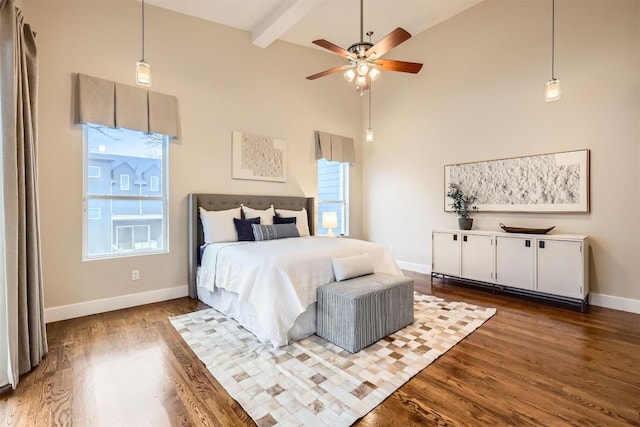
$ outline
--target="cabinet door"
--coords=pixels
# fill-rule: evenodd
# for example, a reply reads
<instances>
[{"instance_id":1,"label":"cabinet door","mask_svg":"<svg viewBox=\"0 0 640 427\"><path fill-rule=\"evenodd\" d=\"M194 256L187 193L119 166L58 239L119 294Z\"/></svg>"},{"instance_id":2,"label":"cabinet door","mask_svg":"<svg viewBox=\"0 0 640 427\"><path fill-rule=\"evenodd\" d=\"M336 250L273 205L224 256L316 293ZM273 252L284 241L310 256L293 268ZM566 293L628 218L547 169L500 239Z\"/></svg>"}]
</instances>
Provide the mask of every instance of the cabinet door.
<instances>
[{"instance_id":1,"label":"cabinet door","mask_svg":"<svg viewBox=\"0 0 640 427\"><path fill-rule=\"evenodd\" d=\"M531 238L509 237L498 236L496 239L496 282L506 286L531 290L535 290L535 250L536 240Z\"/></svg>"},{"instance_id":2,"label":"cabinet door","mask_svg":"<svg viewBox=\"0 0 640 427\"><path fill-rule=\"evenodd\" d=\"M461 252L461 276L469 279L487 282L493 282L494 255L493 236L487 235L466 234L462 233Z\"/></svg>"},{"instance_id":3,"label":"cabinet door","mask_svg":"<svg viewBox=\"0 0 640 427\"><path fill-rule=\"evenodd\" d=\"M550 240L542 239L538 241L537 250L537 290L542 292L574 298L583 298L584 276L584 269L582 249L582 242L578 241Z\"/></svg>"},{"instance_id":4,"label":"cabinet door","mask_svg":"<svg viewBox=\"0 0 640 427\"><path fill-rule=\"evenodd\" d=\"M432 232L432 272L455 276L460 276L460 237L458 233L448 232Z\"/></svg>"}]
</instances>

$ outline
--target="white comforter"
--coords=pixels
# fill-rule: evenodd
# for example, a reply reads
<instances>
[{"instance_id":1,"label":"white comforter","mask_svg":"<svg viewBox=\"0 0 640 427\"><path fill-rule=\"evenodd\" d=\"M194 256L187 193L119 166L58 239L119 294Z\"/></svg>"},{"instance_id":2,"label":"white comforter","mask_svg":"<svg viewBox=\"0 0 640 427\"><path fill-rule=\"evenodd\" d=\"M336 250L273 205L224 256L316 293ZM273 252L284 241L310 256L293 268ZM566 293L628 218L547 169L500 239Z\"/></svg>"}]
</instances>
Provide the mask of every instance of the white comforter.
<instances>
[{"instance_id":1,"label":"white comforter","mask_svg":"<svg viewBox=\"0 0 640 427\"><path fill-rule=\"evenodd\" d=\"M394 258L385 246L355 239L318 237L308 237L252 242L219 243L208 245L202 258L199 285L212 291L216 288L221 288L238 294L240 300L250 302L255 309L258 319L268 333L268 340L276 347L287 345L287 333L299 315L306 310L308 306L316 301L316 287L335 281L331 260L333 258L369 253L375 266L375 272L384 272L392 274L402 274Z\"/></svg>"}]
</instances>

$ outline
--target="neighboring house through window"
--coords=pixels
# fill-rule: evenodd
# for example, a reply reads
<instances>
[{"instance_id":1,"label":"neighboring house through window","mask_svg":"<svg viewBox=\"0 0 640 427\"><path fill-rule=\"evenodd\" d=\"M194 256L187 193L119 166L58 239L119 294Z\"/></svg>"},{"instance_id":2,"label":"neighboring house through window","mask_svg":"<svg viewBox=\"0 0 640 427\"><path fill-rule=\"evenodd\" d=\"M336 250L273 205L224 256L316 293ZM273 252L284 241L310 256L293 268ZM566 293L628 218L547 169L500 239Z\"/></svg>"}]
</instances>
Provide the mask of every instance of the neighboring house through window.
<instances>
[{"instance_id":1,"label":"neighboring house through window","mask_svg":"<svg viewBox=\"0 0 640 427\"><path fill-rule=\"evenodd\" d=\"M328 161L324 159L320 159L317 163L318 171L317 180L318 184L318 200L317 235L327 235L328 229L322 227L322 217L324 212L335 212L337 215L337 228L333 229L334 234L349 235L349 226L348 222L349 214L349 162Z\"/></svg>"},{"instance_id":2,"label":"neighboring house through window","mask_svg":"<svg viewBox=\"0 0 640 427\"><path fill-rule=\"evenodd\" d=\"M90 124L84 124L85 152L84 161L85 165L84 196L85 209L83 234L84 244L83 259L92 259L160 252L167 252L167 221L168 207L166 190L167 174L168 137L160 135Z\"/></svg>"}]
</instances>

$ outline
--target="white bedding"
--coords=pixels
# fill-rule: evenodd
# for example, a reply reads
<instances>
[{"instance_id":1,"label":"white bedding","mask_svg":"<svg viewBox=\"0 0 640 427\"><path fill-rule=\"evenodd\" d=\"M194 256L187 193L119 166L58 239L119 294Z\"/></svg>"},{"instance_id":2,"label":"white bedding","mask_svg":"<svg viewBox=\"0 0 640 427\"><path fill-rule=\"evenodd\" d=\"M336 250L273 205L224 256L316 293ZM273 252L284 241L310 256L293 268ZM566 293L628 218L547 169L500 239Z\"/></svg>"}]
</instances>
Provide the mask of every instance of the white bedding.
<instances>
[{"instance_id":1,"label":"white bedding","mask_svg":"<svg viewBox=\"0 0 640 427\"><path fill-rule=\"evenodd\" d=\"M297 317L316 301L316 287L335 280L331 262L332 258L369 253L375 266L375 271L401 275L402 273L390 252L384 245L354 239L318 237L306 237L254 242L217 243L208 245L204 253L201 264L198 287L210 290L223 289L237 294L240 301L247 301L252 305L259 322L266 333L266 339L276 347L288 344L287 333L294 323Z\"/></svg>"}]
</instances>

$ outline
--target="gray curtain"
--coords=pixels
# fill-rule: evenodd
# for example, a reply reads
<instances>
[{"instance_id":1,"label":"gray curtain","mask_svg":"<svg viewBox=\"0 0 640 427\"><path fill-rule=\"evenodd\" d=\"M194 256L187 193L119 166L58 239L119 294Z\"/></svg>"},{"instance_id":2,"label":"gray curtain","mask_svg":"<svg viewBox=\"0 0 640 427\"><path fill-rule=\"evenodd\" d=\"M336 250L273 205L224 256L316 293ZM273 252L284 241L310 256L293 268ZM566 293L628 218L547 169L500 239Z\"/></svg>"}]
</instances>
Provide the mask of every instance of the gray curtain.
<instances>
[{"instance_id":1,"label":"gray curtain","mask_svg":"<svg viewBox=\"0 0 640 427\"><path fill-rule=\"evenodd\" d=\"M2 124L2 216L4 223L5 271L7 303L7 323L11 384L15 389L20 374L26 373L39 364L47 351L46 331L45 327L41 262L37 174L37 54L34 34L15 5L14 0L0 0L0 105Z\"/></svg>"},{"instance_id":2,"label":"gray curtain","mask_svg":"<svg viewBox=\"0 0 640 427\"><path fill-rule=\"evenodd\" d=\"M315 131L315 156L316 160L323 158L329 161L334 161L355 163L355 153L354 142L352 138L331 134L319 131Z\"/></svg>"}]
</instances>

